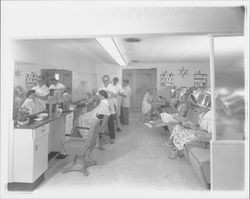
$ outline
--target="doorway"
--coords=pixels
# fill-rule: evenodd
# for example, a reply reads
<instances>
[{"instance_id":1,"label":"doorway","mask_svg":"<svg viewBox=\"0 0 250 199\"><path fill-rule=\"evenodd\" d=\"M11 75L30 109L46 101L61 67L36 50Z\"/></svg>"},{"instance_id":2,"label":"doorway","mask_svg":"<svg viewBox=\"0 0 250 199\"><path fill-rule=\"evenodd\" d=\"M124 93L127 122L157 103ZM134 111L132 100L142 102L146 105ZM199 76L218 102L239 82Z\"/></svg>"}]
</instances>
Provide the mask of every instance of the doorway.
<instances>
[{"instance_id":1,"label":"doorway","mask_svg":"<svg viewBox=\"0 0 250 199\"><path fill-rule=\"evenodd\" d=\"M71 91L72 89L72 71L64 70L48 69L41 69L41 75L45 77L45 81L48 87L50 85L51 79L51 78L55 78L57 76L56 80L57 79L58 79L60 83L61 83L66 86L65 87L70 89Z\"/></svg>"},{"instance_id":2,"label":"doorway","mask_svg":"<svg viewBox=\"0 0 250 199\"><path fill-rule=\"evenodd\" d=\"M141 104L144 96L147 91L148 88L156 88L157 84L157 73L156 68L152 69L123 69L122 72L122 79L128 79L130 83L129 82L132 91L131 100L131 110L136 111L140 111L141 109Z\"/></svg>"}]
</instances>

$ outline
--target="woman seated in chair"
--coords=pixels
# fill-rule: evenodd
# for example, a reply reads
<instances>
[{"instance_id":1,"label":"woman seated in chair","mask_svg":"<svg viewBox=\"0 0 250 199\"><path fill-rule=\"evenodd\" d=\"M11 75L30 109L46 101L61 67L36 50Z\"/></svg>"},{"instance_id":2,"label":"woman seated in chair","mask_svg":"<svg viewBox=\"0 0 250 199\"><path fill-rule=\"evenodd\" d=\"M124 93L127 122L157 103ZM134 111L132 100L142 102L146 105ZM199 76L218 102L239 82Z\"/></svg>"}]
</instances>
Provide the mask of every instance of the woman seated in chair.
<instances>
[{"instance_id":1,"label":"woman seated in chair","mask_svg":"<svg viewBox=\"0 0 250 199\"><path fill-rule=\"evenodd\" d=\"M183 124L181 125L176 125L173 130L172 135L171 133L170 139L172 139L173 145L172 149L172 153L170 157L174 159L175 158L179 155L182 155L182 152L185 144L189 142L195 141L197 140L199 136L206 135L211 135L212 123L212 111L210 110L211 102L210 100L204 107L204 105L200 105L199 112L200 110L199 120L196 124L189 121L181 123Z\"/></svg>"},{"instance_id":2,"label":"woman seated in chair","mask_svg":"<svg viewBox=\"0 0 250 199\"><path fill-rule=\"evenodd\" d=\"M153 92L153 88L149 88L147 92L144 96L143 98L141 110L142 110L142 121L145 122L150 120L151 113L152 109L152 105L154 98Z\"/></svg>"}]
</instances>

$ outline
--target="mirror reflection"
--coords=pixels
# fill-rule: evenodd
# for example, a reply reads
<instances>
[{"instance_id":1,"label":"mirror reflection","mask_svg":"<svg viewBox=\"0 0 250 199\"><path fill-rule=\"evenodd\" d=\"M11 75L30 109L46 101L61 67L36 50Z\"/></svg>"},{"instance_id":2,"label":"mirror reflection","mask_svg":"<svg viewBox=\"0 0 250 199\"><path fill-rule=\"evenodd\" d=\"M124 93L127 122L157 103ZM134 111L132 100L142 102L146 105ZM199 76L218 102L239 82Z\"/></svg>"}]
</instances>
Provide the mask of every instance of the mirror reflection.
<instances>
[{"instance_id":1,"label":"mirror reflection","mask_svg":"<svg viewBox=\"0 0 250 199\"><path fill-rule=\"evenodd\" d=\"M245 116L245 94L244 61L244 49L243 36L233 37L214 37L214 53L215 69L216 109L216 140L244 140L245 138L244 134Z\"/></svg>"},{"instance_id":2,"label":"mirror reflection","mask_svg":"<svg viewBox=\"0 0 250 199\"><path fill-rule=\"evenodd\" d=\"M77 80L73 81L73 72L69 70L59 69L54 69L50 67L42 66L32 63L16 61L15 65L13 101L13 117L15 126L23 126L29 123L32 118L34 119L38 113L45 113L49 114L57 112L58 113L67 111L74 105L81 103L82 101L86 101L90 99L92 95L92 90L87 87L86 83L82 79L78 81Z\"/></svg>"}]
</instances>

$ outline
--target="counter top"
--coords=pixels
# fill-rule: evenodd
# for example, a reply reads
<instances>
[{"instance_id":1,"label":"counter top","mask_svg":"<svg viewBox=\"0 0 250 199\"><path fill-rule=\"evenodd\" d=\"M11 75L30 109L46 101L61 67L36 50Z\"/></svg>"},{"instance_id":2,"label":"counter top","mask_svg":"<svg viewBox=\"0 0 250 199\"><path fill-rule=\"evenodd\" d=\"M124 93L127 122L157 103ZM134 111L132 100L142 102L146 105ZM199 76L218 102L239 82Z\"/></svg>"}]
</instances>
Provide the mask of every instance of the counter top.
<instances>
[{"instance_id":1,"label":"counter top","mask_svg":"<svg viewBox=\"0 0 250 199\"><path fill-rule=\"evenodd\" d=\"M53 113L44 119L40 121L34 121L27 125L18 127L15 127L15 129L34 129L38 127L48 123L55 120L65 116L70 113L74 111L67 111L60 114L58 113Z\"/></svg>"},{"instance_id":2,"label":"counter top","mask_svg":"<svg viewBox=\"0 0 250 199\"><path fill-rule=\"evenodd\" d=\"M43 125L60 118L65 116L70 113L74 112L74 116L73 121L74 121L82 114L87 112L91 110L92 109L88 110L88 107L84 106L76 106L74 110L72 111L65 111L60 114L61 113L53 113L44 119L40 121L32 121L30 124L18 127L16 126L13 128L18 129L34 129L38 127Z\"/></svg>"}]
</instances>

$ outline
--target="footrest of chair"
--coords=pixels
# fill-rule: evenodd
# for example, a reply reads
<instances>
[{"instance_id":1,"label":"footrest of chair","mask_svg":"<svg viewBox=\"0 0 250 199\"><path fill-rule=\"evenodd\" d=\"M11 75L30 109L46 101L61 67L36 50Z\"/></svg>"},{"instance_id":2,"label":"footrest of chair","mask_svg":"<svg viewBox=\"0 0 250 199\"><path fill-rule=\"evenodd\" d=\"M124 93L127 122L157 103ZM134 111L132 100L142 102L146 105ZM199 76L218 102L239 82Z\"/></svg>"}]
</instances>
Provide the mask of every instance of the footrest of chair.
<instances>
[{"instance_id":1,"label":"footrest of chair","mask_svg":"<svg viewBox=\"0 0 250 199\"><path fill-rule=\"evenodd\" d=\"M61 172L64 173L72 171L78 171L82 172L86 177L87 175L88 177L89 173L87 170L88 166L89 167L97 164L97 161L91 161L89 162L84 160L80 158L78 158L76 159L67 166L63 168Z\"/></svg>"},{"instance_id":2,"label":"footrest of chair","mask_svg":"<svg viewBox=\"0 0 250 199\"><path fill-rule=\"evenodd\" d=\"M85 176L88 176L89 174L89 172L88 172L83 164L75 163L69 167L67 167L63 168L61 172L64 173L72 171L78 171L82 172Z\"/></svg>"},{"instance_id":3,"label":"footrest of chair","mask_svg":"<svg viewBox=\"0 0 250 199\"><path fill-rule=\"evenodd\" d=\"M97 161L89 161L91 162L86 162L86 168L91 167L89 166L97 165Z\"/></svg>"}]
</instances>

